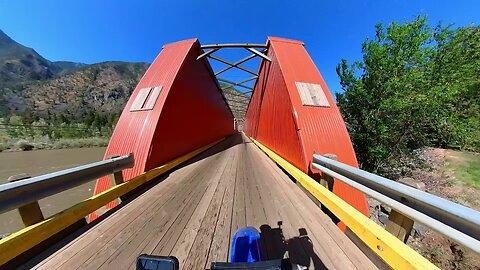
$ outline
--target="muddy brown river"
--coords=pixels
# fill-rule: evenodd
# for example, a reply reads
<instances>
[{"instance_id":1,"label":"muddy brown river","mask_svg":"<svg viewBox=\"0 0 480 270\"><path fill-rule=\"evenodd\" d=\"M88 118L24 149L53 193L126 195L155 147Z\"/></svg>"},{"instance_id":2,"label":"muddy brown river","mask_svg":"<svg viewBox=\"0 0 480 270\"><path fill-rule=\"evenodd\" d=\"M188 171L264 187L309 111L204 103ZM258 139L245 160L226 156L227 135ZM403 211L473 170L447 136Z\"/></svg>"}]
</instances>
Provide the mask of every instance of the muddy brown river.
<instances>
[{"instance_id":1,"label":"muddy brown river","mask_svg":"<svg viewBox=\"0 0 480 270\"><path fill-rule=\"evenodd\" d=\"M96 148L60 149L56 150L39 150L24 152L0 152L0 185L7 182L8 177L22 173L26 173L32 176L36 176L77 166L93 162L102 160L105 152L105 148ZM44 217L48 217L73 205L91 196L93 192L95 181L93 181L80 186L46 198L39 201ZM17 210L13 210L0 215L0 235L10 234L24 227Z\"/></svg>"}]
</instances>

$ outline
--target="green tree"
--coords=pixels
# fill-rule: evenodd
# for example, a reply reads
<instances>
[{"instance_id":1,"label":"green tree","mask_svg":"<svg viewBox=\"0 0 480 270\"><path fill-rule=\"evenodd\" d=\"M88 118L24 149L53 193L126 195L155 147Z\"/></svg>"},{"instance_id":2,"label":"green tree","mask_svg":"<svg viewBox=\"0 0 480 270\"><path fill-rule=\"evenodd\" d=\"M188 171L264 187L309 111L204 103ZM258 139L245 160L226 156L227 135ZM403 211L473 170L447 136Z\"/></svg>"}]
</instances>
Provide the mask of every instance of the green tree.
<instances>
[{"instance_id":1,"label":"green tree","mask_svg":"<svg viewBox=\"0 0 480 270\"><path fill-rule=\"evenodd\" d=\"M347 124L359 161L364 169L375 171L395 166L399 157L410 154L413 149L424 146L434 146L447 147L457 143L462 148L478 149L479 115L479 53L480 39L478 27L468 27L451 30L451 26L431 28L424 17L419 16L413 21L402 24L394 22L385 27L381 24L376 25L376 33L373 39L367 38L362 45L363 60L349 64L344 58L337 68L337 73L344 93L337 93L338 104Z\"/></svg>"}]
</instances>

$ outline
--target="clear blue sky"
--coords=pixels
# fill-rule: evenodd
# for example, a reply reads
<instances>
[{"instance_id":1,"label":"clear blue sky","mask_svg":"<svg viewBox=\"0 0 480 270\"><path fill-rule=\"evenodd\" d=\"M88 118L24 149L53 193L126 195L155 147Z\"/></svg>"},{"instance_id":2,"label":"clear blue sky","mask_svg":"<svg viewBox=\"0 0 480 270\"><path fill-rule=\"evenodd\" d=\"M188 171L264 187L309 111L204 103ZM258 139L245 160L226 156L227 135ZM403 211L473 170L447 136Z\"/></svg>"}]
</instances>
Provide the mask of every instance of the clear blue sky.
<instances>
[{"instance_id":1,"label":"clear blue sky","mask_svg":"<svg viewBox=\"0 0 480 270\"><path fill-rule=\"evenodd\" d=\"M145 62L151 62L160 51L163 44L194 37L198 37L203 44L236 42L263 43L267 35L303 40L307 49L332 91L339 91L340 87L335 71L335 67L342 57L352 61L360 58L361 44L366 37L374 35L374 25L379 22L387 23L393 20L400 21L411 20L415 15L422 14L427 16L431 24L441 21L445 24L454 23L456 27L480 23L480 1L373 1L291 1L212 1L208 0L196 1L102 1L98 0L80 1L14 1L0 0L0 29L17 41L34 49L46 58L53 61L62 60L90 63L113 60ZM233 72L229 78L240 79L241 75ZM235 57L244 56L233 52L228 56Z\"/></svg>"}]
</instances>

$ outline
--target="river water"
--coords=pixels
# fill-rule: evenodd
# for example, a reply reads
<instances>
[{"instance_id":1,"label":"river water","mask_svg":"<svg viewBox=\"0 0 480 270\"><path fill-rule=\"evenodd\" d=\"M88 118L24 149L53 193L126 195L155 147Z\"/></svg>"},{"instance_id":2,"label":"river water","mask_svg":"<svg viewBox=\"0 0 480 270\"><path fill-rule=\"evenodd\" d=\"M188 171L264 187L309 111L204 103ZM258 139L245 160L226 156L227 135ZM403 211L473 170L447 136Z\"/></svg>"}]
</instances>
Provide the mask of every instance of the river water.
<instances>
[{"instance_id":1,"label":"river water","mask_svg":"<svg viewBox=\"0 0 480 270\"><path fill-rule=\"evenodd\" d=\"M9 176L26 173L32 176L36 176L86 164L102 160L106 148L95 148L62 149L52 150L39 150L24 152L0 152L0 184L6 183ZM80 186L46 198L39 201L44 217L48 217L65 209L91 196L95 185L95 180ZM13 210L0 215L0 235L10 234L24 228L23 224L17 210Z\"/></svg>"}]
</instances>

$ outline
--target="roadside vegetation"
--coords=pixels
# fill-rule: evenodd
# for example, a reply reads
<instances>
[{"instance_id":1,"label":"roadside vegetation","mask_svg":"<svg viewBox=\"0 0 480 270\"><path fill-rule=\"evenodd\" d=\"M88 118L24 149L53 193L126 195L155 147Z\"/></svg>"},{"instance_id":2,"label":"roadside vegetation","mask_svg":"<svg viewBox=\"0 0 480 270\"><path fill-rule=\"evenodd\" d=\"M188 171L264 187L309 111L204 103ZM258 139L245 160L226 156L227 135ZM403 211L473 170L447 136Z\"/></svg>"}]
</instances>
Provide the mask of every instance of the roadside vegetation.
<instances>
[{"instance_id":1,"label":"roadside vegetation","mask_svg":"<svg viewBox=\"0 0 480 270\"><path fill-rule=\"evenodd\" d=\"M90 111L80 120L66 117L69 115L63 114L58 117L52 117L48 119L32 117L28 114L8 116L0 119L0 151L27 151L35 149L49 149L70 148L95 147L106 146L112 133L119 116L117 115L103 115Z\"/></svg>"},{"instance_id":2,"label":"roadside vegetation","mask_svg":"<svg viewBox=\"0 0 480 270\"><path fill-rule=\"evenodd\" d=\"M454 178L458 181L463 182L475 188L480 189L480 153L468 153L456 151L450 151L447 159L446 160L446 168L453 173L451 173Z\"/></svg>"},{"instance_id":3,"label":"roadside vegetation","mask_svg":"<svg viewBox=\"0 0 480 270\"><path fill-rule=\"evenodd\" d=\"M336 95L338 105L347 125L361 168L413 186L480 211L480 142L480 26L468 26L456 28L452 25L444 26L440 24L435 27L430 26L425 17L419 16L413 20L403 23L393 22L387 25L377 24L374 38L367 38L362 45L362 60L353 62L343 59L336 68L343 91ZM415 223L408 244L442 269L477 269L480 264L480 256L464 248L422 225ZM385 225L390 208L369 198L371 218L380 224Z\"/></svg>"},{"instance_id":4,"label":"roadside vegetation","mask_svg":"<svg viewBox=\"0 0 480 270\"><path fill-rule=\"evenodd\" d=\"M428 146L473 151L480 151L480 26L467 26L454 29L452 25L431 27L425 17L418 16L414 21L403 23L392 22L387 26L377 24L375 38L367 38L362 45L363 60L350 63L344 59L336 68L344 92L337 94L338 104L347 124L361 167L367 170L387 174L392 167L397 167L402 160L416 149Z\"/></svg>"}]
</instances>

